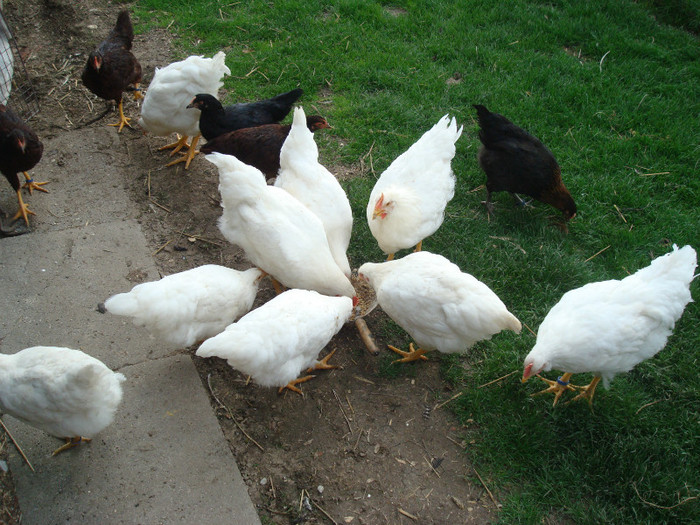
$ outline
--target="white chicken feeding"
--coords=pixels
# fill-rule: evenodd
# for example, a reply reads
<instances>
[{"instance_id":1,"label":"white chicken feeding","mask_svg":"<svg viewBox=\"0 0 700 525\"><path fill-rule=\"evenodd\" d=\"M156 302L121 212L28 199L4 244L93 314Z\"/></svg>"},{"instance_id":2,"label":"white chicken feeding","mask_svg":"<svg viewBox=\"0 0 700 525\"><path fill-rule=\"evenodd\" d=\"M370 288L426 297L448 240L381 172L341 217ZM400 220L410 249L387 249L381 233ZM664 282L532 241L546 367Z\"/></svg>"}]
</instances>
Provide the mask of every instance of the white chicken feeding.
<instances>
[{"instance_id":1,"label":"white chicken feeding","mask_svg":"<svg viewBox=\"0 0 700 525\"><path fill-rule=\"evenodd\" d=\"M281 393L285 387L302 395L301 391L296 385L315 376L298 377L300 372L309 368L318 369L336 368L328 363L331 353L318 362L318 354L351 316L354 301L347 297L328 297L314 291L294 289L282 293L263 305L249 313L218 335L205 341L195 353L201 357L219 357L227 360L231 367L250 376L261 386L278 387Z\"/></svg>"},{"instance_id":2,"label":"white chicken feeding","mask_svg":"<svg viewBox=\"0 0 700 525\"><path fill-rule=\"evenodd\" d=\"M377 300L381 308L412 337L419 346L416 350L411 342L408 353L389 345L389 348L404 357L394 362L406 362L426 358L424 354L436 349L444 353L462 353L478 341L490 339L495 334L506 329L519 333L521 329L521 323L506 307L496 294L486 285L469 274L461 272L460 268L441 255L423 251L410 254L400 259L378 263L365 263L358 270L361 278L367 279L376 292Z\"/></svg>"},{"instance_id":3,"label":"white chicken feeding","mask_svg":"<svg viewBox=\"0 0 700 525\"><path fill-rule=\"evenodd\" d=\"M223 212L218 224L219 228L226 239L242 248L251 262L288 288L298 288L317 291L325 295L355 297L354 287L333 259L322 223L312 212L286 191L266 184L265 178L259 170L240 161L235 157L219 153L212 153L205 157L218 167Z\"/></svg>"},{"instance_id":4,"label":"white chicken feeding","mask_svg":"<svg viewBox=\"0 0 700 525\"><path fill-rule=\"evenodd\" d=\"M78 350L59 347L36 346L10 355L0 354L0 410L26 423L52 435L66 440L66 444L54 451L53 455L86 442L112 422L122 398L121 382L125 380L124 374L114 372L100 361Z\"/></svg>"},{"instance_id":5,"label":"white chicken feeding","mask_svg":"<svg viewBox=\"0 0 700 525\"><path fill-rule=\"evenodd\" d=\"M565 293L561 299L549 312L539 328L536 344L524 360L523 382L533 375L554 369L566 371L556 382L539 377L551 386L539 393L555 393L554 406L566 390L581 390L573 400L584 398L591 404L597 386L601 379L606 388L616 374L629 371L639 363L652 357L662 349L686 306L692 299L689 289L697 263L696 251L689 245L679 249L674 244L673 251L653 260L650 265L623 279L591 283ZM572 373L592 372L595 376L588 386L578 387L568 384Z\"/></svg>"},{"instance_id":6,"label":"white chicken feeding","mask_svg":"<svg viewBox=\"0 0 700 525\"><path fill-rule=\"evenodd\" d=\"M227 326L249 311L253 304L257 294L259 282L265 273L256 268L240 271L217 265L209 264L167 276L157 281L143 283L135 286L130 292L115 294L97 308L112 314L131 317L136 325L144 327L163 340L181 347L187 347L222 332Z\"/></svg>"},{"instance_id":7,"label":"white chicken feeding","mask_svg":"<svg viewBox=\"0 0 700 525\"><path fill-rule=\"evenodd\" d=\"M314 213L322 221L333 259L349 279L352 271L346 253L350 242L353 220L351 206L344 190L334 175L318 162L319 152L314 139L314 134L309 130L303 108L297 107L294 111L293 123L280 151L280 170L274 185L287 191Z\"/></svg>"},{"instance_id":8,"label":"white chicken feeding","mask_svg":"<svg viewBox=\"0 0 700 525\"><path fill-rule=\"evenodd\" d=\"M455 176L450 165L456 151L455 145L464 127L457 128L456 120L446 115L405 152L395 159L378 179L370 195L366 215L370 230L382 251L388 255L388 260L392 259L396 251L414 246L420 251L423 239L433 234L443 222L445 207L454 195Z\"/></svg>"},{"instance_id":9,"label":"white chicken feeding","mask_svg":"<svg viewBox=\"0 0 700 525\"><path fill-rule=\"evenodd\" d=\"M222 77L231 73L225 62L225 52L219 51L212 59L201 56L191 56L184 60L172 63L163 68L157 68L143 100L139 125L149 132L159 136L167 136L175 132L179 135L178 142L161 147L160 150L172 148L171 156L187 145L187 137L193 137L186 155L168 164L170 166L184 161L186 170L197 152L196 146L200 136L199 126L200 110L186 107L197 93L205 93L217 96L219 90L223 85Z\"/></svg>"}]
</instances>

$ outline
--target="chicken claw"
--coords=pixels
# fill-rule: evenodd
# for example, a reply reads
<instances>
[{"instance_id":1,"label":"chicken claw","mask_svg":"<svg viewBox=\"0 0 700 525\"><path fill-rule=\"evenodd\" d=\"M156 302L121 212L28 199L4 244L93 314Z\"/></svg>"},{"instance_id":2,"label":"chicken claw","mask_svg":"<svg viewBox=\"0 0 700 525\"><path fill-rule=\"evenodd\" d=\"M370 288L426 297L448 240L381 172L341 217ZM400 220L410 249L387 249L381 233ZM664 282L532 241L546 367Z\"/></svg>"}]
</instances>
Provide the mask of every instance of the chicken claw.
<instances>
[{"instance_id":1,"label":"chicken claw","mask_svg":"<svg viewBox=\"0 0 700 525\"><path fill-rule=\"evenodd\" d=\"M574 387L582 392L567 403L567 404L579 399L586 398L590 406L592 406L592 402L595 391L598 384L602 377L596 376L587 386Z\"/></svg>"},{"instance_id":2,"label":"chicken claw","mask_svg":"<svg viewBox=\"0 0 700 525\"><path fill-rule=\"evenodd\" d=\"M19 206L17 213L12 217L12 222L22 217L24 220L27 226L29 226L28 215L37 215L33 211L29 210L28 205L24 203L21 194L21 188L17 190L18 207Z\"/></svg>"},{"instance_id":3,"label":"chicken claw","mask_svg":"<svg viewBox=\"0 0 700 525\"><path fill-rule=\"evenodd\" d=\"M556 406L561 396L568 390L574 391L576 390L574 386L569 384L569 380L573 373L566 373L561 376L555 381L549 380L537 374L537 377L546 383L550 385L547 389L531 394L533 396L549 393L553 393L556 395L552 406Z\"/></svg>"},{"instance_id":4,"label":"chicken claw","mask_svg":"<svg viewBox=\"0 0 700 525\"><path fill-rule=\"evenodd\" d=\"M413 343L410 343L408 353L388 344L388 348L397 353L403 356L403 358L393 361L393 363L402 362L409 362L419 360L428 360L425 355L427 351L421 348L415 349Z\"/></svg>"},{"instance_id":5,"label":"chicken claw","mask_svg":"<svg viewBox=\"0 0 700 525\"><path fill-rule=\"evenodd\" d=\"M79 445L83 442L87 443L91 442L91 438L87 438L79 436L70 438L66 438L66 443L57 449L52 453L52 456L55 456L60 453L71 448L73 448Z\"/></svg>"},{"instance_id":6,"label":"chicken claw","mask_svg":"<svg viewBox=\"0 0 700 525\"><path fill-rule=\"evenodd\" d=\"M314 367L308 369L307 371L310 372L314 370L318 370L335 369L340 368L337 366L328 364L329 359L333 356L337 349L335 349L327 355L322 359L315 364Z\"/></svg>"},{"instance_id":7,"label":"chicken claw","mask_svg":"<svg viewBox=\"0 0 700 525\"><path fill-rule=\"evenodd\" d=\"M295 392L303 396L303 392L295 385L305 382L315 377L315 375L307 375L307 376L293 380L285 386L279 388L278 393L279 395L283 392L285 388Z\"/></svg>"},{"instance_id":8,"label":"chicken claw","mask_svg":"<svg viewBox=\"0 0 700 525\"><path fill-rule=\"evenodd\" d=\"M36 190L48 193L48 190L43 188L42 186L49 183L49 181L43 182L34 182L27 172L25 170L24 174L26 181L23 187L28 189L30 195L32 195L32 190Z\"/></svg>"},{"instance_id":9,"label":"chicken claw","mask_svg":"<svg viewBox=\"0 0 700 525\"><path fill-rule=\"evenodd\" d=\"M188 148L188 152L180 158L170 162L165 166L172 166L181 162L185 162L185 169L189 169L188 168L191 162L195 155L199 154L199 150L196 149L196 145L202 135L198 134L192 139L191 143ZM173 150L171 156L181 148L181 147Z\"/></svg>"},{"instance_id":10,"label":"chicken claw","mask_svg":"<svg viewBox=\"0 0 700 525\"><path fill-rule=\"evenodd\" d=\"M123 105L120 99L118 106L120 117L119 122L113 124L109 124L109 126L118 127L118 133L120 133L125 125L131 128L130 122L131 118L126 117L123 112Z\"/></svg>"}]
</instances>

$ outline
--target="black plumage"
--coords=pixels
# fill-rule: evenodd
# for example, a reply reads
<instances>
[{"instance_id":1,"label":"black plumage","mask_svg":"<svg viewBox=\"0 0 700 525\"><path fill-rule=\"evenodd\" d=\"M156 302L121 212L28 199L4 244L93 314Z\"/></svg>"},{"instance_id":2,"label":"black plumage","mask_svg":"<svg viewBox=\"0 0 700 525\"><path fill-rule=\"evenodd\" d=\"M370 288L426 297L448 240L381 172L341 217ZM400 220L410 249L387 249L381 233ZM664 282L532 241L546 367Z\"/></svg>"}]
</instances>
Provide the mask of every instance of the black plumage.
<instances>
[{"instance_id":1,"label":"black plumage","mask_svg":"<svg viewBox=\"0 0 700 525\"><path fill-rule=\"evenodd\" d=\"M29 188L30 194L33 189L47 192L42 186L45 182L36 183L26 173L40 161L43 151L43 145L34 131L16 114L9 108L0 103L0 170L12 187L17 196L19 208L13 219L23 218L28 226L28 214L34 214L22 200L19 173L23 172L26 179L25 187Z\"/></svg>"},{"instance_id":2,"label":"black plumage","mask_svg":"<svg viewBox=\"0 0 700 525\"><path fill-rule=\"evenodd\" d=\"M277 123L286 117L295 102L303 95L303 89L296 89L268 99L247 103L239 103L225 107L213 96L208 94L197 94L187 108L198 108L201 112L199 123L200 132L206 140L210 140L224 133L254 126Z\"/></svg>"},{"instance_id":3,"label":"black plumage","mask_svg":"<svg viewBox=\"0 0 700 525\"><path fill-rule=\"evenodd\" d=\"M478 160L487 177L486 185L487 191L486 206L490 213L494 212L490 197L493 192L503 191L527 195L539 201L549 204L562 211L565 222L576 215L577 209L573 199L561 179L560 168L551 151L538 139L499 114L490 112L484 105L474 105L476 110L480 127L479 136L482 145L478 153Z\"/></svg>"}]
</instances>

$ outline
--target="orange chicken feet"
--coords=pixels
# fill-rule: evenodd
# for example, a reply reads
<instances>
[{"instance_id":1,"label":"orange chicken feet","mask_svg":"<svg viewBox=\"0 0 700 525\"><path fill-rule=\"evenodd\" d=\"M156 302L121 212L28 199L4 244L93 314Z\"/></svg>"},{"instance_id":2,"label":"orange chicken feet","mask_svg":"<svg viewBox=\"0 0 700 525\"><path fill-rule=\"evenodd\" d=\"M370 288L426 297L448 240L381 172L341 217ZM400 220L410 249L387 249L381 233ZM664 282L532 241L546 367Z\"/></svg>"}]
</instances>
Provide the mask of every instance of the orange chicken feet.
<instances>
[{"instance_id":1,"label":"orange chicken feet","mask_svg":"<svg viewBox=\"0 0 700 525\"><path fill-rule=\"evenodd\" d=\"M574 387L582 392L572 399L569 403L583 398L587 399L590 406L592 406L592 402L595 391L597 386L602 377L596 376L588 385L580 387Z\"/></svg>"},{"instance_id":2,"label":"orange chicken feet","mask_svg":"<svg viewBox=\"0 0 700 525\"><path fill-rule=\"evenodd\" d=\"M566 373L561 376L555 381L549 380L539 375L536 376L539 378L550 386L546 389L531 395L534 396L549 393L554 393L555 395L553 406L556 406L561 396L568 390L575 391L575 387L569 384L569 380L573 373Z\"/></svg>"},{"instance_id":3,"label":"orange chicken feet","mask_svg":"<svg viewBox=\"0 0 700 525\"><path fill-rule=\"evenodd\" d=\"M283 389L288 389L297 393L303 396L303 392L296 385L307 381L315 377L314 375L308 375L301 378L296 379L292 381L285 386L279 388L278 393L280 394L285 390Z\"/></svg>"},{"instance_id":4,"label":"orange chicken feet","mask_svg":"<svg viewBox=\"0 0 700 525\"><path fill-rule=\"evenodd\" d=\"M53 457L60 453L71 448L73 448L79 445L83 442L89 443L92 439L78 436L71 438L66 438L66 443L62 446L55 450L52 454Z\"/></svg>"},{"instance_id":5,"label":"orange chicken feet","mask_svg":"<svg viewBox=\"0 0 700 525\"><path fill-rule=\"evenodd\" d=\"M113 124L109 124L109 126L118 127L118 133L122 131L123 127L125 126L132 127L129 123L131 119L125 116L123 112L123 106L121 98L118 105L120 118L119 122Z\"/></svg>"},{"instance_id":6,"label":"orange chicken feet","mask_svg":"<svg viewBox=\"0 0 700 525\"><path fill-rule=\"evenodd\" d=\"M402 356L402 358L397 360L393 361L393 363L402 362L409 362L419 360L428 360L425 354L429 351L419 348L415 350L413 343L410 343L408 353L388 344L388 348Z\"/></svg>"},{"instance_id":7,"label":"orange chicken feet","mask_svg":"<svg viewBox=\"0 0 700 525\"><path fill-rule=\"evenodd\" d=\"M195 149L201 135L202 134L197 134L192 140L188 147L188 151L180 158L170 162L166 166L171 166L185 161L185 169L189 169L188 168L191 162L195 155L199 153L199 150ZM182 148L182 146L173 150L171 156Z\"/></svg>"},{"instance_id":8,"label":"orange chicken feet","mask_svg":"<svg viewBox=\"0 0 700 525\"><path fill-rule=\"evenodd\" d=\"M49 183L49 181L43 182L36 182L31 178L27 172L23 172L26 180L25 184L21 187L28 189L30 196L33 190L41 191L46 193L50 192L41 186Z\"/></svg>"}]
</instances>

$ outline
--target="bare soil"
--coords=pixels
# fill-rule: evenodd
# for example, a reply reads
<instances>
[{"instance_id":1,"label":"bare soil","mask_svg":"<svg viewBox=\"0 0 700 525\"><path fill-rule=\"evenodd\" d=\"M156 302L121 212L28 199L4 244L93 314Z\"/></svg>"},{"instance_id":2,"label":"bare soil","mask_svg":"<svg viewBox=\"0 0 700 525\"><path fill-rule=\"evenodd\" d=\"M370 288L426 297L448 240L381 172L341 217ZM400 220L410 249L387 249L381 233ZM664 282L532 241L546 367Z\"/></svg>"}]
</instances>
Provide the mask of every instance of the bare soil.
<instances>
[{"instance_id":1,"label":"bare soil","mask_svg":"<svg viewBox=\"0 0 700 525\"><path fill-rule=\"evenodd\" d=\"M369 355L352 324L347 325L333 340L325 351L337 350L332 362L340 368L317 373L317 378L302 385L304 397L246 383L246 378L220 360L193 357L217 415L263 523L422 523L426 524L487 523L495 519L495 505L475 476L459 434L462 429L442 403L454 395L439 378L439 359L432 357L410 373L391 378L379 371L383 358ZM242 252L221 236L216 224L221 212L215 169L202 157L196 158L186 172L181 164L164 169L169 156L157 149L173 139L145 136L135 127L119 134L119 145L128 153L129 163L123 167L126 184L140 212L139 219L163 276L211 262L241 269L249 266ZM98 122L84 125L105 111L106 103L90 94L80 83L80 74L87 54L111 28L122 4L99 0L6 0L5 12L20 46L41 105L41 112L29 122L44 139L69 130L89 130L116 120L114 111ZM144 69L144 87L156 68L172 62L171 37L164 31L153 31L137 36L133 49ZM10 476L0 471L3 508L0 521L10 523L20 520ZM378 307L366 319L370 329L377 326L385 315ZM125 95L125 113L137 120L139 107ZM275 292L264 282L256 305L270 299ZM332 172L358 174L354 166L328 166ZM87 171L91 163L105 161L103 156L85 160ZM387 341L377 341L384 355ZM0 444L0 454L11 444Z\"/></svg>"}]
</instances>

